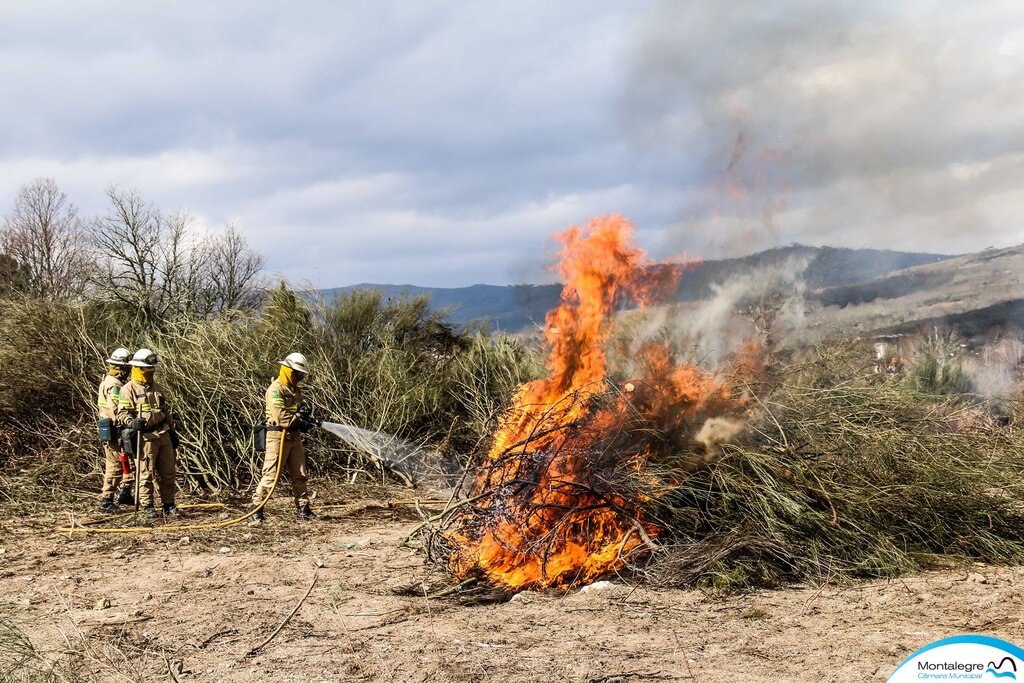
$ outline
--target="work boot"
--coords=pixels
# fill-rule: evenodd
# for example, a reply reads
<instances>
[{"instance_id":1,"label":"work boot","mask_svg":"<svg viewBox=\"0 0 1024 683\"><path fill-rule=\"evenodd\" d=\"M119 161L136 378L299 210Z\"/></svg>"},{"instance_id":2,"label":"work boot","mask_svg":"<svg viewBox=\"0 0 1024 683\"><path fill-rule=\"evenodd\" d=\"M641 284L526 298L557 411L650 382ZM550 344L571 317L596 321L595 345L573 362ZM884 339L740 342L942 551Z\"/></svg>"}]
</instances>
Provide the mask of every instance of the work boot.
<instances>
[{"instance_id":1,"label":"work boot","mask_svg":"<svg viewBox=\"0 0 1024 683\"><path fill-rule=\"evenodd\" d=\"M172 517L177 516L177 508L175 504L171 503L172 504L163 504L163 512L164 516L168 517Z\"/></svg>"},{"instance_id":2,"label":"work boot","mask_svg":"<svg viewBox=\"0 0 1024 683\"><path fill-rule=\"evenodd\" d=\"M145 518L150 519L154 519L158 516L153 505L148 505L144 507L143 513Z\"/></svg>"},{"instance_id":3,"label":"work boot","mask_svg":"<svg viewBox=\"0 0 1024 683\"><path fill-rule=\"evenodd\" d=\"M118 510L117 505L112 501L108 500L104 500L100 502L99 511L105 514L115 514Z\"/></svg>"},{"instance_id":4,"label":"work boot","mask_svg":"<svg viewBox=\"0 0 1024 683\"><path fill-rule=\"evenodd\" d=\"M259 526L264 522L265 518L264 511L261 509L254 512L250 517L250 526Z\"/></svg>"},{"instance_id":5,"label":"work boot","mask_svg":"<svg viewBox=\"0 0 1024 683\"><path fill-rule=\"evenodd\" d=\"M296 516L299 521L311 521L317 519L318 515L312 511L310 506L307 502L301 509L297 510Z\"/></svg>"},{"instance_id":6,"label":"work boot","mask_svg":"<svg viewBox=\"0 0 1024 683\"><path fill-rule=\"evenodd\" d=\"M131 489L127 487L124 487L119 490L116 500L116 504L121 505L134 506L134 496Z\"/></svg>"}]
</instances>

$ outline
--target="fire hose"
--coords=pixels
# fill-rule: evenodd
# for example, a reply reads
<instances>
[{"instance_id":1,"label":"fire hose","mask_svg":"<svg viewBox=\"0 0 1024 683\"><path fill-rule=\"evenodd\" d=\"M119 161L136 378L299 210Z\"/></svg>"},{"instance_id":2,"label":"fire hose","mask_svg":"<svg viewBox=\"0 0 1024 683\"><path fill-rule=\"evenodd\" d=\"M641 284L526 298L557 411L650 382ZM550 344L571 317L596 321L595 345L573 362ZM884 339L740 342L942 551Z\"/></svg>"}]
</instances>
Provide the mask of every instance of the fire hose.
<instances>
[{"instance_id":1,"label":"fire hose","mask_svg":"<svg viewBox=\"0 0 1024 683\"><path fill-rule=\"evenodd\" d=\"M271 486L264 498L251 510L233 519L201 524L176 525L109 528L92 528L76 526L58 528L59 532L78 533L138 533L152 531L178 531L225 528L240 523L259 511L263 509L274 493L282 471L284 446L286 433L282 430L277 456L277 466L275 476ZM138 492L140 475L137 470L136 477L136 489ZM138 496L136 496L136 510L139 504ZM137 451L136 457L137 463L140 457ZM139 453L142 448L138 448Z\"/></svg>"},{"instance_id":2,"label":"fire hose","mask_svg":"<svg viewBox=\"0 0 1024 683\"><path fill-rule=\"evenodd\" d=\"M430 506L444 505L450 501L446 499L427 499L411 498L380 501L371 500L347 503L318 505L318 510L334 510L376 505L387 507L395 505ZM98 519L76 522L82 526L89 526L134 515L133 511L105 516ZM178 509L209 509L226 507L226 503L194 503L179 505ZM151 530L154 528L146 527Z\"/></svg>"},{"instance_id":3,"label":"fire hose","mask_svg":"<svg viewBox=\"0 0 1024 683\"><path fill-rule=\"evenodd\" d=\"M110 514L95 519L75 522L75 524L82 526L89 526L101 524L108 521L120 519L134 515L134 512ZM226 507L226 503L194 503L176 506L180 509L203 509L222 508Z\"/></svg>"}]
</instances>

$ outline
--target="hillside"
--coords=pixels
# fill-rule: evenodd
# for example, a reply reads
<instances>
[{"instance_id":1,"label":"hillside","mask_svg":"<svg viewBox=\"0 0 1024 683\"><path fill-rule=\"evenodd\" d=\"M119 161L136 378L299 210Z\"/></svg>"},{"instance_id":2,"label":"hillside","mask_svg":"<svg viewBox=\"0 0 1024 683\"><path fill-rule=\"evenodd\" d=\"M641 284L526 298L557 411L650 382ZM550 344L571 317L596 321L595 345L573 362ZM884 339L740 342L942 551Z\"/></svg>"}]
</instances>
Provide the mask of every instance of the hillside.
<instances>
[{"instance_id":1,"label":"hillside","mask_svg":"<svg viewBox=\"0 0 1024 683\"><path fill-rule=\"evenodd\" d=\"M899 270L884 277L860 283L821 288L811 293L808 324L826 337L873 332L905 333L924 326L938 325L956 329L970 339L1009 329L1024 329L1024 245L1003 249L992 249Z\"/></svg>"},{"instance_id":2,"label":"hillside","mask_svg":"<svg viewBox=\"0 0 1024 683\"><path fill-rule=\"evenodd\" d=\"M765 251L739 258L705 261L682 275L677 292L677 301L697 301L711 296L712 286L756 269L785 267L791 262L807 263L802 275L808 287L814 289L844 286L877 279L895 271L921 265L939 263L952 257L934 254L867 249L852 249L794 245ZM546 312L558 303L561 285L476 285L458 288L437 288L402 285L364 283L345 287L321 290L321 294L328 300L355 289L371 289L381 291L388 298L410 297L423 294L430 295L433 309L446 309L452 321L460 325L483 323L493 330L518 331L535 324L542 324Z\"/></svg>"}]
</instances>

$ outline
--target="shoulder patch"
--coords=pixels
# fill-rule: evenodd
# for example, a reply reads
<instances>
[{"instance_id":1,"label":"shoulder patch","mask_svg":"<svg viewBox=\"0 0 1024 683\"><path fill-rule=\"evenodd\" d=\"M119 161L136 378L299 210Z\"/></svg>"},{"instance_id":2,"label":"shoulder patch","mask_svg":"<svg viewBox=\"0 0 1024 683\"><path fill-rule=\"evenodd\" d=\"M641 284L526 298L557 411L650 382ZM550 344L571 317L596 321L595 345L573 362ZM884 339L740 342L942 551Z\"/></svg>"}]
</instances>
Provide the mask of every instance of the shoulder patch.
<instances>
[{"instance_id":1,"label":"shoulder patch","mask_svg":"<svg viewBox=\"0 0 1024 683\"><path fill-rule=\"evenodd\" d=\"M272 397L275 398L280 398L281 394L279 390L277 389L273 389L271 393Z\"/></svg>"}]
</instances>

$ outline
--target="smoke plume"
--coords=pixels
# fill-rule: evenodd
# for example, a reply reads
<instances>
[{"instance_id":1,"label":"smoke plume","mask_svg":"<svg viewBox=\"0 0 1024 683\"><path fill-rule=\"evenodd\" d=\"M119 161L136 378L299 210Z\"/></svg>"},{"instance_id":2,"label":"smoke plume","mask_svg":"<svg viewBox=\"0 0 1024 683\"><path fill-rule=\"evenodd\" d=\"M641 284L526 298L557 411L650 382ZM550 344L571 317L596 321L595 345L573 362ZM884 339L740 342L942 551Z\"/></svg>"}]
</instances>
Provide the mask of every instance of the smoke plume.
<instances>
[{"instance_id":1,"label":"smoke plume","mask_svg":"<svg viewBox=\"0 0 1024 683\"><path fill-rule=\"evenodd\" d=\"M1019 217L1024 210L1024 196L1017 190L1024 182L1024 89L1015 86L1024 67L1024 4L1009 2L869 3L743 0L729 3L658 3L637 37L620 108L623 123L656 171L687 179L680 187L682 230L700 235L713 250L736 254L790 242L955 253L1021 242Z\"/></svg>"}]
</instances>

